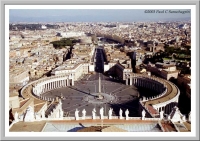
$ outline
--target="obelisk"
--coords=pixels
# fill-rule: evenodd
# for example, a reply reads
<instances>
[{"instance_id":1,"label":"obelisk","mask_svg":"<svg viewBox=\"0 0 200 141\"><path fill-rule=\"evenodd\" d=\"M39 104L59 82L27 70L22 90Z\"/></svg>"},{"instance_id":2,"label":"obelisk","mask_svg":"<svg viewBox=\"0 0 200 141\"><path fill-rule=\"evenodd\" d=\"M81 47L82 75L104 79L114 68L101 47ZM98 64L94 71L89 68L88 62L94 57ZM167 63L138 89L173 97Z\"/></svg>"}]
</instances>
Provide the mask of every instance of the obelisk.
<instances>
[{"instance_id":1,"label":"obelisk","mask_svg":"<svg viewBox=\"0 0 200 141\"><path fill-rule=\"evenodd\" d=\"M101 84L100 73L99 76L99 95L101 92Z\"/></svg>"}]
</instances>

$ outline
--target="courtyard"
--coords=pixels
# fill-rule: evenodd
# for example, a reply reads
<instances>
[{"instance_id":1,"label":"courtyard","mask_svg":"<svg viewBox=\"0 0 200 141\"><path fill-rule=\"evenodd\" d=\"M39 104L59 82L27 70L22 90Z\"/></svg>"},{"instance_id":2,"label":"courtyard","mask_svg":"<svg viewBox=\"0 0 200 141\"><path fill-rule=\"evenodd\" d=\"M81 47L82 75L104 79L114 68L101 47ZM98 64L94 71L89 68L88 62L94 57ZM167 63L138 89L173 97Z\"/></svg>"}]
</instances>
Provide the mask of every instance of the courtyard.
<instances>
[{"instance_id":1,"label":"courtyard","mask_svg":"<svg viewBox=\"0 0 200 141\"><path fill-rule=\"evenodd\" d=\"M84 108L86 111L86 116L90 116L92 115L92 111L95 107L97 116L100 116L99 111L102 106L104 109L104 116L108 116L108 112L111 107L113 110L113 116L119 116L119 112L120 108L123 110L123 114L121 115L125 116L125 110L128 109L129 111L129 116L134 117L132 116L136 117L140 115L138 112L138 106L139 94L137 89L135 86L131 86L123 84L122 82L109 77L104 75L105 74L97 73L96 74L92 74L83 76L80 80L75 82L74 86L71 86L57 89L44 93L43 96L52 98L61 97L62 97L62 107L64 111L64 116L67 117L67 116L74 117L75 111L76 109L80 111L78 116L81 116L81 113ZM101 78L101 91L99 94L99 75ZM96 97L99 95L103 96L103 100L98 100Z\"/></svg>"}]
</instances>

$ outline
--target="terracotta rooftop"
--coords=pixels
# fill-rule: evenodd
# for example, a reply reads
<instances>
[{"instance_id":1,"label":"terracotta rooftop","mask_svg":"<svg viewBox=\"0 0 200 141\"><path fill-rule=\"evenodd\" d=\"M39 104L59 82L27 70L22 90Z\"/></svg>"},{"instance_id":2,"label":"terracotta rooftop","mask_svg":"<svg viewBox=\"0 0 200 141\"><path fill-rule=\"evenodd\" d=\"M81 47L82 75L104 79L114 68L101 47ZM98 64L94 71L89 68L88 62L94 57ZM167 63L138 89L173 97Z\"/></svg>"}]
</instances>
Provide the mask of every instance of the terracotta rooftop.
<instances>
[{"instance_id":1,"label":"terracotta rooftop","mask_svg":"<svg viewBox=\"0 0 200 141\"><path fill-rule=\"evenodd\" d=\"M174 126L171 122L161 121L161 124L164 130L164 132L177 132L177 131Z\"/></svg>"},{"instance_id":2,"label":"terracotta rooftop","mask_svg":"<svg viewBox=\"0 0 200 141\"><path fill-rule=\"evenodd\" d=\"M44 106L46 102L42 102L44 103L40 103L36 105L34 105L34 111L36 112L40 111L43 106Z\"/></svg>"},{"instance_id":3,"label":"terracotta rooftop","mask_svg":"<svg viewBox=\"0 0 200 141\"><path fill-rule=\"evenodd\" d=\"M146 107L150 113L156 115L154 114L159 114L157 110L152 107L151 105L147 105Z\"/></svg>"},{"instance_id":4,"label":"terracotta rooftop","mask_svg":"<svg viewBox=\"0 0 200 141\"><path fill-rule=\"evenodd\" d=\"M24 99L26 100L20 101L20 107L18 108L20 108L30 99Z\"/></svg>"}]
</instances>

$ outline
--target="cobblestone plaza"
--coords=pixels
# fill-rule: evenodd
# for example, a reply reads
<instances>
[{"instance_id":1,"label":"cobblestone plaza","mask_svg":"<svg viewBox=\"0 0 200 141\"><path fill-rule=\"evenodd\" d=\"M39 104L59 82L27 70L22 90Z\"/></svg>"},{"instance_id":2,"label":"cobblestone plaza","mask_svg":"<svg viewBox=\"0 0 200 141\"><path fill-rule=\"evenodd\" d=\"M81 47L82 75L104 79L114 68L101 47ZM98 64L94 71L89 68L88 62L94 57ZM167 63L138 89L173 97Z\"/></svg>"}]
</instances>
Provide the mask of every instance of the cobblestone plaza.
<instances>
[{"instance_id":1,"label":"cobblestone plaza","mask_svg":"<svg viewBox=\"0 0 200 141\"><path fill-rule=\"evenodd\" d=\"M62 96L63 109L65 113L65 116L74 116L74 113L77 108L80 112L84 109L85 109L87 113L86 112L87 117L92 115L92 109L96 108L97 114L98 115L99 114L99 110L102 106L104 109L104 115L107 116L108 114L108 110L112 107L114 112L113 115L115 116L119 116L119 112L120 108L124 111L127 109L130 111L130 116L139 116L138 113L138 98L139 94L136 87L132 86L126 85L116 80L116 81L102 74L101 75L102 80L101 83L101 87L102 91L101 93L104 97L104 99L100 100L98 100L94 97L99 94L98 89L99 89L98 78L99 74L94 74L92 75L88 75L83 78L79 81L75 82L75 85L73 86L61 88L56 89L43 94L46 97L54 98ZM124 113L122 114L125 115Z\"/></svg>"}]
</instances>

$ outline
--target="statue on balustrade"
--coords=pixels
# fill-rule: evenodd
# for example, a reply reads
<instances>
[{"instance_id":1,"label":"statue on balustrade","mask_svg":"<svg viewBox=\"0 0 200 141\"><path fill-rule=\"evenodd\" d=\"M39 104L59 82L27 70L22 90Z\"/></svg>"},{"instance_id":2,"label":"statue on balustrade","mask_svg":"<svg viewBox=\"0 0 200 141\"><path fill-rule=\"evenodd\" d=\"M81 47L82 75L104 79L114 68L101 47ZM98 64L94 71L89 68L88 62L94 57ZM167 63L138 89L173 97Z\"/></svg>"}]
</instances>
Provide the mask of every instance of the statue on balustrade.
<instances>
[{"instance_id":1,"label":"statue on balustrade","mask_svg":"<svg viewBox=\"0 0 200 141\"><path fill-rule=\"evenodd\" d=\"M110 107L109 111L108 115L109 113L109 119L112 119L112 115L113 109L111 108Z\"/></svg>"},{"instance_id":2,"label":"statue on balustrade","mask_svg":"<svg viewBox=\"0 0 200 141\"><path fill-rule=\"evenodd\" d=\"M86 114L86 110L84 108L82 111L82 119L85 119Z\"/></svg>"},{"instance_id":3,"label":"statue on balustrade","mask_svg":"<svg viewBox=\"0 0 200 141\"><path fill-rule=\"evenodd\" d=\"M129 111L128 108L125 112L126 116L126 120L130 119L129 118Z\"/></svg>"},{"instance_id":4,"label":"statue on balustrade","mask_svg":"<svg viewBox=\"0 0 200 141\"><path fill-rule=\"evenodd\" d=\"M79 120L79 112L76 108L75 115L75 119L78 120Z\"/></svg>"},{"instance_id":5,"label":"statue on balustrade","mask_svg":"<svg viewBox=\"0 0 200 141\"><path fill-rule=\"evenodd\" d=\"M104 108L102 107L100 110L100 116L102 120L103 118L103 112Z\"/></svg>"},{"instance_id":6,"label":"statue on balustrade","mask_svg":"<svg viewBox=\"0 0 200 141\"><path fill-rule=\"evenodd\" d=\"M96 112L95 107L92 112L92 118L95 119L96 119Z\"/></svg>"},{"instance_id":7,"label":"statue on balustrade","mask_svg":"<svg viewBox=\"0 0 200 141\"><path fill-rule=\"evenodd\" d=\"M122 118L122 114L123 112L121 108L120 109L119 114L121 120Z\"/></svg>"},{"instance_id":8,"label":"statue on balustrade","mask_svg":"<svg viewBox=\"0 0 200 141\"><path fill-rule=\"evenodd\" d=\"M146 119L145 118L146 113L144 109L143 108L142 115L142 120Z\"/></svg>"}]
</instances>

